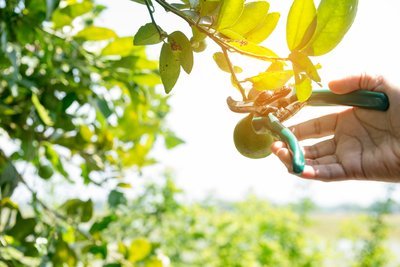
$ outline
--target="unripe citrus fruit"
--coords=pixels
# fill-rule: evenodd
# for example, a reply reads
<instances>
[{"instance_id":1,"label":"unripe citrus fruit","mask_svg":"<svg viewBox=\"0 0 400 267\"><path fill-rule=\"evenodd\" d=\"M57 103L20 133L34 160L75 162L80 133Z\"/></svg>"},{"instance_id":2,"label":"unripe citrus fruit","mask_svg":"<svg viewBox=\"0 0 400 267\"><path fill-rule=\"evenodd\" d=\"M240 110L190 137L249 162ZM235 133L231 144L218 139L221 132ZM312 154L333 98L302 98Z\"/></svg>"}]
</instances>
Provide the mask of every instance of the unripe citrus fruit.
<instances>
[{"instance_id":1,"label":"unripe citrus fruit","mask_svg":"<svg viewBox=\"0 0 400 267\"><path fill-rule=\"evenodd\" d=\"M252 116L250 115L244 118L238 122L234 130L234 141L236 148L242 155L253 159L257 159L266 157L271 154L270 146L274 140L272 136L268 134L258 134L254 132L252 125Z\"/></svg>"},{"instance_id":2,"label":"unripe citrus fruit","mask_svg":"<svg viewBox=\"0 0 400 267\"><path fill-rule=\"evenodd\" d=\"M54 172L51 166L49 165L40 165L39 168L38 173L40 177L46 180L52 177L52 176Z\"/></svg>"}]
</instances>

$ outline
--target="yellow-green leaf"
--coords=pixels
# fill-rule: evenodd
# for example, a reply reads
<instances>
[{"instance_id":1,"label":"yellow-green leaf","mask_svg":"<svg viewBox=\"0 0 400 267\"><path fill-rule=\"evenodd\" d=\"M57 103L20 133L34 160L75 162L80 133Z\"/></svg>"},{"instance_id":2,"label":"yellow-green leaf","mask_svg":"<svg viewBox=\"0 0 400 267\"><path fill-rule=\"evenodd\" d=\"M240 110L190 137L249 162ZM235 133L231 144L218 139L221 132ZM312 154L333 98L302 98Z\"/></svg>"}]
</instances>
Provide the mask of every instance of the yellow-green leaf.
<instances>
[{"instance_id":1,"label":"yellow-green leaf","mask_svg":"<svg viewBox=\"0 0 400 267\"><path fill-rule=\"evenodd\" d=\"M285 63L282 61L276 61L272 63L271 64L268 68L267 71L283 71L284 69Z\"/></svg>"},{"instance_id":2,"label":"yellow-green leaf","mask_svg":"<svg viewBox=\"0 0 400 267\"><path fill-rule=\"evenodd\" d=\"M292 51L290 55L289 54L289 59L291 60L295 67L299 72L305 72L310 78L316 82L320 82L322 80L321 79L319 75L315 66L309 58L309 57L304 54L304 53L297 51Z\"/></svg>"},{"instance_id":3,"label":"yellow-green leaf","mask_svg":"<svg viewBox=\"0 0 400 267\"><path fill-rule=\"evenodd\" d=\"M312 93L312 88L311 79L308 77L303 77L301 78L296 75L295 82L296 95L297 97L300 102L304 102L308 100Z\"/></svg>"},{"instance_id":4,"label":"yellow-green leaf","mask_svg":"<svg viewBox=\"0 0 400 267\"><path fill-rule=\"evenodd\" d=\"M289 12L287 22L286 32L286 36L288 48L292 51L296 49L300 50L302 48L306 45L311 38L315 30L316 26L316 9L313 0L294 0Z\"/></svg>"},{"instance_id":5,"label":"yellow-green leaf","mask_svg":"<svg viewBox=\"0 0 400 267\"><path fill-rule=\"evenodd\" d=\"M219 13L215 27L218 31L219 30L227 28L231 26L237 21L241 14L243 10L244 6L244 0L222 0L222 5L221 5Z\"/></svg>"},{"instance_id":6,"label":"yellow-green leaf","mask_svg":"<svg viewBox=\"0 0 400 267\"><path fill-rule=\"evenodd\" d=\"M52 18L53 26L55 29L59 29L67 25L69 25L72 23L73 19L73 18L64 13L59 9L56 9L53 14Z\"/></svg>"},{"instance_id":7,"label":"yellow-green leaf","mask_svg":"<svg viewBox=\"0 0 400 267\"><path fill-rule=\"evenodd\" d=\"M128 183L125 183L121 182L117 184L117 187L128 189L132 188L132 185Z\"/></svg>"},{"instance_id":8,"label":"yellow-green leaf","mask_svg":"<svg viewBox=\"0 0 400 267\"><path fill-rule=\"evenodd\" d=\"M224 55L222 52L216 52L215 54L214 52L213 58L216 63L220 69L224 71L229 73L231 72L230 69L229 64ZM241 68L237 66L233 66L233 69L235 73L239 73L243 71L242 70Z\"/></svg>"},{"instance_id":9,"label":"yellow-green leaf","mask_svg":"<svg viewBox=\"0 0 400 267\"><path fill-rule=\"evenodd\" d=\"M245 37L247 40L256 43L260 43L268 38L270 35L274 30L275 29L280 17L280 14L276 12L272 12L274 13L269 13L259 25L255 28L246 34Z\"/></svg>"},{"instance_id":10,"label":"yellow-green leaf","mask_svg":"<svg viewBox=\"0 0 400 267\"><path fill-rule=\"evenodd\" d=\"M145 267L162 267L164 266L162 260L159 259L155 257L152 258L146 262Z\"/></svg>"},{"instance_id":11,"label":"yellow-green leaf","mask_svg":"<svg viewBox=\"0 0 400 267\"><path fill-rule=\"evenodd\" d=\"M246 4L239 18L234 25L228 28L231 31L243 36L255 28L262 23L266 16L269 8L269 3L265 1L260 1L256 2L251 2ZM224 34L224 30L220 32Z\"/></svg>"},{"instance_id":12,"label":"yellow-green leaf","mask_svg":"<svg viewBox=\"0 0 400 267\"><path fill-rule=\"evenodd\" d=\"M131 37L121 37L123 38L118 38L113 41L106 46L102 51L101 54L106 56L113 55L119 55L123 57L129 55L134 51L138 49L138 47L134 47L132 44L133 42L133 38Z\"/></svg>"},{"instance_id":13,"label":"yellow-green leaf","mask_svg":"<svg viewBox=\"0 0 400 267\"><path fill-rule=\"evenodd\" d=\"M90 129L87 125L81 125L79 131L80 135L86 142L90 142L93 135L92 131Z\"/></svg>"},{"instance_id":14,"label":"yellow-green leaf","mask_svg":"<svg viewBox=\"0 0 400 267\"><path fill-rule=\"evenodd\" d=\"M157 28L158 26L152 23L148 23L141 27L140 27L134 38L134 45L149 45L156 44L161 42L163 38L164 37L160 35L160 31L162 33L164 32L159 28Z\"/></svg>"},{"instance_id":15,"label":"yellow-green leaf","mask_svg":"<svg viewBox=\"0 0 400 267\"><path fill-rule=\"evenodd\" d=\"M206 34L200 31L199 30L196 26L191 26L192 32L192 38L189 40L192 42L200 42L204 40L207 36Z\"/></svg>"},{"instance_id":16,"label":"yellow-green leaf","mask_svg":"<svg viewBox=\"0 0 400 267\"><path fill-rule=\"evenodd\" d=\"M51 118L50 118L48 110L40 103L38 96L34 93L33 92L31 99L32 102L40 118L45 125L49 126L53 126L54 124Z\"/></svg>"},{"instance_id":17,"label":"yellow-green leaf","mask_svg":"<svg viewBox=\"0 0 400 267\"><path fill-rule=\"evenodd\" d=\"M160 74L162 82L163 83L165 92L169 93L175 85L180 73L180 58L179 53L173 51L169 43L164 43L161 50L159 65Z\"/></svg>"},{"instance_id":18,"label":"yellow-green leaf","mask_svg":"<svg viewBox=\"0 0 400 267\"><path fill-rule=\"evenodd\" d=\"M261 73L258 75L247 79L247 81L249 81L253 84L253 88L259 90L274 90L279 89L286 85L286 84L290 79L293 75L293 71L289 70L282 70L278 71L269 71Z\"/></svg>"},{"instance_id":19,"label":"yellow-green leaf","mask_svg":"<svg viewBox=\"0 0 400 267\"><path fill-rule=\"evenodd\" d=\"M133 240L130 246L129 251L129 261L134 262L140 261L141 260L148 256L151 251L152 247L151 243L146 239L144 238L138 238L134 240Z\"/></svg>"},{"instance_id":20,"label":"yellow-green leaf","mask_svg":"<svg viewBox=\"0 0 400 267\"><path fill-rule=\"evenodd\" d=\"M279 56L271 50L267 48L253 43L246 40L229 40L231 41L227 41L227 44L232 47L238 50L250 55L259 57L260 59L267 60L275 59Z\"/></svg>"},{"instance_id":21,"label":"yellow-green leaf","mask_svg":"<svg viewBox=\"0 0 400 267\"><path fill-rule=\"evenodd\" d=\"M151 73L146 73L136 74L132 76L132 81L133 81L138 84L143 86L147 86L152 87L157 85L161 83L160 77L156 73L150 72Z\"/></svg>"},{"instance_id":22,"label":"yellow-green leaf","mask_svg":"<svg viewBox=\"0 0 400 267\"><path fill-rule=\"evenodd\" d=\"M307 47L304 50L308 55L319 56L327 53L333 49L338 45L353 23L357 10L358 0L321 0L317 13L318 18L317 27L315 33Z\"/></svg>"},{"instance_id":23,"label":"yellow-green leaf","mask_svg":"<svg viewBox=\"0 0 400 267\"><path fill-rule=\"evenodd\" d=\"M179 31L175 31L168 36L168 40L171 45L172 50L175 52L179 53L180 63L185 72L189 74L191 71L193 67L193 50L190 42L186 36L181 32Z\"/></svg>"},{"instance_id":24,"label":"yellow-green leaf","mask_svg":"<svg viewBox=\"0 0 400 267\"><path fill-rule=\"evenodd\" d=\"M233 40L245 40L245 37L234 31L228 28L227 29L223 29L219 32L221 33L225 36Z\"/></svg>"},{"instance_id":25,"label":"yellow-green leaf","mask_svg":"<svg viewBox=\"0 0 400 267\"><path fill-rule=\"evenodd\" d=\"M199 4L199 11L200 17L208 16L212 15L215 10L216 10L220 3L220 1L218 0L201 0Z\"/></svg>"},{"instance_id":26,"label":"yellow-green leaf","mask_svg":"<svg viewBox=\"0 0 400 267\"><path fill-rule=\"evenodd\" d=\"M94 26L91 26L84 29L76 34L75 37L76 38L82 39L90 41L96 41L105 40L118 37L117 36L117 34L112 30L107 28Z\"/></svg>"}]
</instances>

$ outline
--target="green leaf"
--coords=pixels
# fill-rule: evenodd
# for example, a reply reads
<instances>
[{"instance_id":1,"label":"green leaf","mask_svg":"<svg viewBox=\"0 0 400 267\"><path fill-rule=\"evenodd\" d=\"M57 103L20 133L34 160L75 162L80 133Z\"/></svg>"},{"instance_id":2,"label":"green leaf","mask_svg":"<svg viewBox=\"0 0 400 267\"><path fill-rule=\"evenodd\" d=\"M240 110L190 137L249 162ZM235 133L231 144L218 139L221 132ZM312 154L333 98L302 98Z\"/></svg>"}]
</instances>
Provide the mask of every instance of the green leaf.
<instances>
[{"instance_id":1,"label":"green leaf","mask_svg":"<svg viewBox=\"0 0 400 267\"><path fill-rule=\"evenodd\" d=\"M137 46L136 48L132 45L133 41L133 37L121 37L123 38L118 38L114 40L105 47L104 48L101 53L102 55L107 56L114 55L118 55L124 57L129 55L133 53L132 52L137 50Z\"/></svg>"},{"instance_id":2,"label":"green leaf","mask_svg":"<svg viewBox=\"0 0 400 267\"><path fill-rule=\"evenodd\" d=\"M61 0L46 0L46 18L48 21L51 17L54 11L55 10L56 10L59 5L60 1Z\"/></svg>"},{"instance_id":3,"label":"green leaf","mask_svg":"<svg viewBox=\"0 0 400 267\"><path fill-rule=\"evenodd\" d=\"M132 188L132 185L128 183L121 182L117 184L117 187L128 189Z\"/></svg>"},{"instance_id":4,"label":"green leaf","mask_svg":"<svg viewBox=\"0 0 400 267\"><path fill-rule=\"evenodd\" d=\"M54 266L67 266L72 267L77 265L77 257L73 249L71 249L65 241L60 237L59 238L56 243L55 247L55 251L51 258L51 260Z\"/></svg>"},{"instance_id":5,"label":"green leaf","mask_svg":"<svg viewBox=\"0 0 400 267\"><path fill-rule=\"evenodd\" d=\"M191 26L192 32L192 38L190 39L191 43L197 43L203 41L207 36L206 34L200 31L199 30L196 26Z\"/></svg>"},{"instance_id":6,"label":"green leaf","mask_svg":"<svg viewBox=\"0 0 400 267\"><path fill-rule=\"evenodd\" d=\"M79 199L70 199L65 202L61 207L67 214L68 215L74 217L78 219L82 222L87 222L92 218L93 212L93 203L90 199L86 201L83 201Z\"/></svg>"},{"instance_id":7,"label":"green leaf","mask_svg":"<svg viewBox=\"0 0 400 267\"><path fill-rule=\"evenodd\" d=\"M187 37L181 32L179 31L175 31L168 36L168 41L171 45L171 47L174 53L179 53L180 64L186 73L190 74L191 71L193 67L193 52L191 44Z\"/></svg>"},{"instance_id":8,"label":"green leaf","mask_svg":"<svg viewBox=\"0 0 400 267\"><path fill-rule=\"evenodd\" d=\"M117 220L117 216L113 214L104 217L101 219L95 222L91 227L89 231L92 234L103 231L103 230L107 229L109 225L113 222Z\"/></svg>"},{"instance_id":9,"label":"green leaf","mask_svg":"<svg viewBox=\"0 0 400 267\"><path fill-rule=\"evenodd\" d=\"M130 246L129 251L129 259L131 262L135 262L139 261L143 259L150 254L152 247L151 243L145 238L138 238L134 240L133 240Z\"/></svg>"},{"instance_id":10,"label":"green leaf","mask_svg":"<svg viewBox=\"0 0 400 267\"><path fill-rule=\"evenodd\" d=\"M164 86L164 89L167 94L170 92L176 83L180 73L180 57L179 53L174 52L169 43L164 43L161 50L160 56L159 67L161 79Z\"/></svg>"},{"instance_id":11,"label":"green leaf","mask_svg":"<svg viewBox=\"0 0 400 267\"><path fill-rule=\"evenodd\" d=\"M61 9L62 12L67 15L74 19L75 18L82 15L87 13L91 11L94 7L94 5L92 1L88 0L85 0L81 2L72 1L75 2L77 2L66 6L65 8Z\"/></svg>"},{"instance_id":12,"label":"green leaf","mask_svg":"<svg viewBox=\"0 0 400 267\"><path fill-rule=\"evenodd\" d=\"M213 58L216 63L220 69L226 72L231 73L228 61L227 62L226 58L222 52L216 52L215 54L214 52ZM237 66L233 66L233 69L235 73L239 73L243 71L242 70L241 68Z\"/></svg>"},{"instance_id":13,"label":"green leaf","mask_svg":"<svg viewBox=\"0 0 400 267\"><path fill-rule=\"evenodd\" d=\"M90 41L98 41L110 39L118 37L117 36L117 34L112 30L107 28L94 26L90 26L82 30L75 35L75 38Z\"/></svg>"},{"instance_id":14,"label":"green leaf","mask_svg":"<svg viewBox=\"0 0 400 267\"><path fill-rule=\"evenodd\" d=\"M100 98L100 97L96 99L96 103L98 108L105 118L107 118L113 114L113 112L109 106L107 101L103 98Z\"/></svg>"},{"instance_id":15,"label":"green leaf","mask_svg":"<svg viewBox=\"0 0 400 267\"><path fill-rule=\"evenodd\" d=\"M267 14L269 7L269 3L265 1L259 1L255 2L251 2L246 4L239 18L233 26L229 27L229 31L225 31L225 29L219 31L230 38L229 33L231 31L240 35L243 36L254 29L263 22Z\"/></svg>"},{"instance_id":16,"label":"green leaf","mask_svg":"<svg viewBox=\"0 0 400 267\"><path fill-rule=\"evenodd\" d=\"M79 133L82 138L87 142L91 142L91 141L93 134L88 125L84 124L85 125L80 125L79 129Z\"/></svg>"},{"instance_id":17,"label":"green leaf","mask_svg":"<svg viewBox=\"0 0 400 267\"><path fill-rule=\"evenodd\" d=\"M350 28L356 15L357 10L358 0L321 0L317 13L318 19L316 31L310 42L304 50L308 56L319 56L327 53L336 47Z\"/></svg>"},{"instance_id":18,"label":"green leaf","mask_svg":"<svg viewBox=\"0 0 400 267\"><path fill-rule=\"evenodd\" d=\"M54 149L52 144L48 142L44 142L43 145L45 149L45 154L46 158L50 161L55 169L62 175L67 178L68 177L68 173L66 172L60 159L59 155Z\"/></svg>"},{"instance_id":19,"label":"green leaf","mask_svg":"<svg viewBox=\"0 0 400 267\"><path fill-rule=\"evenodd\" d=\"M22 241L28 236L32 234L34 234L34 229L36 225L36 219L34 218L23 218L20 212L17 213L16 221L15 225L8 231L7 232L8 235L12 236L16 239Z\"/></svg>"},{"instance_id":20,"label":"green leaf","mask_svg":"<svg viewBox=\"0 0 400 267\"><path fill-rule=\"evenodd\" d=\"M245 80L252 82L253 88L261 91L262 90L274 90L279 89L286 85L286 84L290 79L293 75L293 71L289 70L280 70L272 71L271 70L261 73L256 76L251 77Z\"/></svg>"},{"instance_id":21,"label":"green leaf","mask_svg":"<svg viewBox=\"0 0 400 267\"><path fill-rule=\"evenodd\" d=\"M308 100L312 93L312 87L311 80L309 77L303 76L305 77L300 77L300 75L295 75L295 83L296 95L298 99L300 102L304 102Z\"/></svg>"},{"instance_id":22,"label":"green leaf","mask_svg":"<svg viewBox=\"0 0 400 267\"><path fill-rule=\"evenodd\" d=\"M289 12L287 22L286 32L286 36L288 48L292 51L296 49L300 50L306 45L311 38L315 30L316 26L316 9L313 0L294 0Z\"/></svg>"},{"instance_id":23,"label":"green leaf","mask_svg":"<svg viewBox=\"0 0 400 267\"><path fill-rule=\"evenodd\" d=\"M305 72L312 80L316 82L320 82L321 80L316 68L308 56L307 57L304 53L297 51L292 51L290 55L289 54L289 58L292 62L297 70L297 72Z\"/></svg>"},{"instance_id":24,"label":"green leaf","mask_svg":"<svg viewBox=\"0 0 400 267\"><path fill-rule=\"evenodd\" d=\"M116 190L112 190L109 194L108 199L108 203L110 207L115 208L120 205L122 204L126 204L127 202L127 200L125 196L122 192Z\"/></svg>"},{"instance_id":25,"label":"green leaf","mask_svg":"<svg viewBox=\"0 0 400 267\"><path fill-rule=\"evenodd\" d=\"M87 247L87 251L92 254L95 255L99 255L102 259L106 259L108 254L107 245L108 244L103 244L101 245L89 245L89 247Z\"/></svg>"},{"instance_id":26,"label":"green leaf","mask_svg":"<svg viewBox=\"0 0 400 267\"><path fill-rule=\"evenodd\" d=\"M170 132L165 133L164 135L165 145L167 149L172 149L180 145L185 143L184 140L183 140L175 135L174 133L169 131Z\"/></svg>"},{"instance_id":27,"label":"green leaf","mask_svg":"<svg viewBox=\"0 0 400 267\"><path fill-rule=\"evenodd\" d=\"M6 160L1 154L0 159L0 190L1 196L2 198L9 197L11 196L18 184L19 180L19 174L16 169L14 165L10 161Z\"/></svg>"},{"instance_id":28,"label":"green leaf","mask_svg":"<svg viewBox=\"0 0 400 267\"><path fill-rule=\"evenodd\" d=\"M33 92L31 99L32 102L40 118L45 125L49 126L53 126L54 124L54 123L50 117L49 114L48 110L40 103L38 96L34 93Z\"/></svg>"},{"instance_id":29,"label":"green leaf","mask_svg":"<svg viewBox=\"0 0 400 267\"><path fill-rule=\"evenodd\" d=\"M215 27L218 30L224 29L229 27L233 25L237 21L241 14L244 8L244 0L222 0L222 2Z\"/></svg>"},{"instance_id":30,"label":"green leaf","mask_svg":"<svg viewBox=\"0 0 400 267\"><path fill-rule=\"evenodd\" d=\"M132 82L133 81L138 84L144 86L148 86L152 87L157 85L161 83L160 76L157 74L152 72L150 73L135 74L132 78Z\"/></svg>"},{"instance_id":31,"label":"green leaf","mask_svg":"<svg viewBox=\"0 0 400 267\"><path fill-rule=\"evenodd\" d=\"M259 25L249 32L244 36L248 41L256 43L260 43L269 37L272 32L273 32L277 25L280 17L280 14L276 12L272 12L274 13L269 13Z\"/></svg>"},{"instance_id":32,"label":"green leaf","mask_svg":"<svg viewBox=\"0 0 400 267\"><path fill-rule=\"evenodd\" d=\"M274 52L266 47L255 44L246 40L230 40L226 42L229 46L230 46L238 50L251 55L259 57L260 59L267 60L278 58L278 55Z\"/></svg>"},{"instance_id":33,"label":"green leaf","mask_svg":"<svg viewBox=\"0 0 400 267\"><path fill-rule=\"evenodd\" d=\"M148 23L143 26L141 26L136 34L135 33L134 40L134 45L150 45L159 43L163 40L163 36L160 36L160 32L158 31L164 32L160 29L162 28L156 28L159 27L159 26L152 23Z\"/></svg>"},{"instance_id":34,"label":"green leaf","mask_svg":"<svg viewBox=\"0 0 400 267\"><path fill-rule=\"evenodd\" d=\"M220 1L218 0L201 0L203 1L199 1L199 13L200 17L208 16L212 16L215 10L217 10L218 6L220 5Z\"/></svg>"}]
</instances>

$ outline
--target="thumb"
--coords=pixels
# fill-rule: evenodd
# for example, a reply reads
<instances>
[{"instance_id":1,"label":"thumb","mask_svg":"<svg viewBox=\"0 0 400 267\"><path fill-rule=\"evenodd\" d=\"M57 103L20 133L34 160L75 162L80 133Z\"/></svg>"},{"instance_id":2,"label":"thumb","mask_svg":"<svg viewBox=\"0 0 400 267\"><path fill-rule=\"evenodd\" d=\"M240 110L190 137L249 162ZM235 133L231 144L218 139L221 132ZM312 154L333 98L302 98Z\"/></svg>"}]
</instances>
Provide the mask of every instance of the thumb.
<instances>
[{"instance_id":1,"label":"thumb","mask_svg":"<svg viewBox=\"0 0 400 267\"><path fill-rule=\"evenodd\" d=\"M338 94L345 94L357 90L361 89L370 90L375 90L378 86L382 84L383 80L381 76L370 75L364 73L362 74L349 76L344 78L330 81L328 85L331 91Z\"/></svg>"}]
</instances>

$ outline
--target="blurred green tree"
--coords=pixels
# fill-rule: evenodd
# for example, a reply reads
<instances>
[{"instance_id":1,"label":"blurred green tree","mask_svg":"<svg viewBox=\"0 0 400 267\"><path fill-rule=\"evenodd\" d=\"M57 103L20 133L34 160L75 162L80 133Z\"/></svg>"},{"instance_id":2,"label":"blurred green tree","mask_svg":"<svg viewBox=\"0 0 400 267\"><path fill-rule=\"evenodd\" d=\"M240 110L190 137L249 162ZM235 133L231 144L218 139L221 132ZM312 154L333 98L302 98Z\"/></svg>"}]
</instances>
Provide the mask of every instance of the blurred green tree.
<instances>
[{"instance_id":1,"label":"blurred green tree","mask_svg":"<svg viewBox=\"0 0 400 267\"><path fill-rule=\"evenodd\" d=\"M107 258L107 244L102 243L97 233L114 219L112 214L93 222L93 203L91 199L70 199L56 209L39 198L33 183L36 179L51 180L63 178L68 182L101 185L113 179L118 186L109 193L109 204L114 207L126 200L119 187L129 186L123 179L125 171L129 170L137 173L144 167L156 162L149 154L157 139L163 139L167 148L172 148L183 142L165 126L165 117L169 111L168 98L155 87L161 82L157 71L158 63L147 58L144 47L133 46L133 37L120 37L111 29L96 26L96 17L106 8L89 0L78 1L40 0L0 1L0 194L1 199L0 208L0 262L13 266L28 265L51 262L56 266L66 265L75 266L78 260L89 258L80 256L87 253ZM25 186L31 194L31 205L35 215L28 218L10 198L17 186ZM81 224L92 223L89 231L80 230Z\"/></svg>"}]
</instances>

